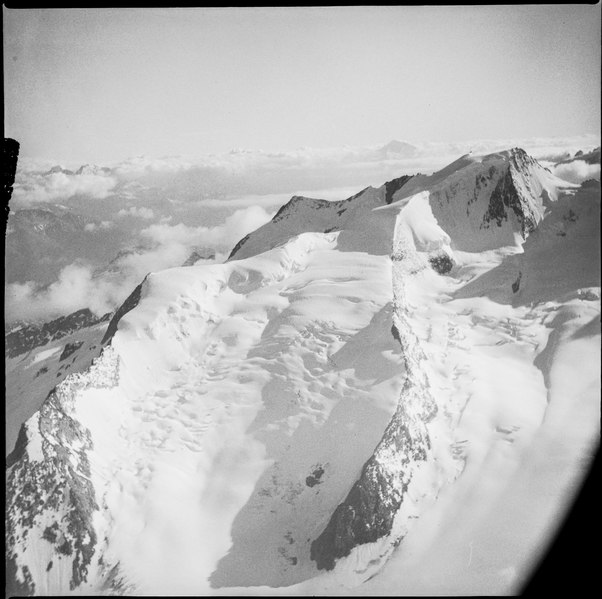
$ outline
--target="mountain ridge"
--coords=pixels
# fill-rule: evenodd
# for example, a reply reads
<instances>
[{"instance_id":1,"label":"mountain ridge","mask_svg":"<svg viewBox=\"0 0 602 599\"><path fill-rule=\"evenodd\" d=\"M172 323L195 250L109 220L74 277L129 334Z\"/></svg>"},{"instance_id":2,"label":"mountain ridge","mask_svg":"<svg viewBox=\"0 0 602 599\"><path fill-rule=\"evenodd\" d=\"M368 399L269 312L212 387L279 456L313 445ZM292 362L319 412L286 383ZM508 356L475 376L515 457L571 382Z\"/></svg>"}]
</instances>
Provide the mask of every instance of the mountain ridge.
<instances>
[{"instance_id":1,"label":"mountain ridge","mask_svg":"<svg viewBox=\"0 0 602 599\"><path fill-rule=\"evenodd\" d=\"M181 267L149 275L116 313L102 341L106 348L88 371L68 377L51 392L40 411L26 423L9 466L8 556L14 588L34 593L57 592L66 579L70 590L191 590L202 588L202 577L211 573L212 588L300 584L316 577L323 568L360 585L383 568L431 500L461 475L470 482L480 459L463 446L462 434L470 435L476 448L481 433L493 443L527 443L545 409L546 388L531 365L518 373L533 413L524 413L512 401L490 422L454 435L465 411L476 422L470 397L491 397L482 391L487 365L514 358L505 336L515 335L518 354L530 362L549 333L543 324L544 306L522 325L515 314L483 303L461 304L481 293L477 283L498 290L507 303L540 284L534 276L546 254L536 250L534 264L520 266L516 249L552 215L552 236L571 205L583 224L597 190L561 182L519 149L480 157L465 156L437 174L405 176L337 202L295 196L266 224L239 242L225 264ZM151 543L164 528L182 536L182 554L201 550L194 527L155 510L174 491L186 507L203 505L209 514L221 513L225 523L213 546L219 561L199 553L199 573L172 561L162 566L164 555L136 545L126 531L129 525ZM490 285L480 263L465 247L491 254L499 266ZM471 366L462 335L488 348ZM39 504L44 490L53 486L68 490ZM332 435L350 455L341 457L327 439ZM263 533L263 555L256 555L256 531ZM171 451L177 452L182 479L173 469ZM29 475L34 481L19 500L18 493ZM494 392L511 394L501 378ZM514 291L518 265L526 274ZM569 283L578 290L586 279L578 277ZM586 300L583 310L590 315L594 300ZM584 251L588 251L596 232L591 230ZM198 513L193 522L210 526ZM246 490L234 492L231 485L238 482ZM448 259L450 268L434 267ZM200 478L192 489L185 481Z\"/></svg>"}]
</instances>

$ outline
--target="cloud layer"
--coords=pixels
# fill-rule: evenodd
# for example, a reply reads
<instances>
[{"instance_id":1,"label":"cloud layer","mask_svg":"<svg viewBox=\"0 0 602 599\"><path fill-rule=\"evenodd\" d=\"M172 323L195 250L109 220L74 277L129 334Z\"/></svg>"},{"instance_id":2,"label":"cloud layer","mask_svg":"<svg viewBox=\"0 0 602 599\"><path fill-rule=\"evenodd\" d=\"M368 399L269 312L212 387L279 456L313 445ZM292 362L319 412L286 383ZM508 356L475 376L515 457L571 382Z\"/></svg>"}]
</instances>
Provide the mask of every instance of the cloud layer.
<instances>
[{"instance_id":1,"label":"cloud layer","mask_svg":"<svg viewBox=\"0 0 602 599\"><path fill-rule=\"evenodd\" d=\"M355 185L362 187L380 185L387 180L404 174L429 173L444 166L467 152L486 153L519 146L535 157L555 162L579 150L589 150L600 143L599 137L587 135L568 138L539 138L412 143L394 141L369 147L304 148L283 152L269 152L258 150L236 150L225 154L198 156L170 156L159 158L140 156L102 168L87 165L74 172L56 166L49 170L41 170L41 164L26 159L19 162L12 203L15 209L53 201L65 201L75 196L84 196L101 201L111 195L135 199L145 190L153 189L159 196L172 201L194 201L212 199L229 199L237 196L297 193L301 190L322 189Z\"/></svg>"},{"instance_id":2,"label":"cloud layer","mask_svg":"<svg viewBox=\"0 0 602 599\"><path fill-rule=\"evenodd\" d=\"M553 168L553 173L564 180L574 183L581 183L588 179L595 179L600 180L600 164L589 164L582 160L576 160L564 164L560 164Z\"/></svg>"},{"instance_id":3,"label":"cloud layer","mask_svg":"<svg viewBox=\"0 0 602 599\"><path fill-rule=\"evenodd\" d=\"M145 244L120 252L107 268L99 270L88 264L78 261L67 266L61 270L56 281L42 289L33 281L6 285L5 319L7 323L19 320L46 320L87 307L99 316L115 309L122 303L132 290L147 273L182 265L197 247L208 246L217 250L216 260L222 260L226 258L231 247L243 236L270 220L273 214L258 206L252 206L235 211L221 224L214 227L191 227L183 224L155 223L142 230L140 237Z\"/></svg>"},{"instance_id":4,"label":"cloud layer","mask_svg":"<svg viewBox=\"0 0 602 599\"><path fill-rule=\"evenodd\" d=\"M86 217L81 231L115 251L112 264L93 263L95 252L87 252L88 262L77 261L57 271L55 281L45 288L25 277L6 287L6 320L49 318L88 306L98 314L115 309L148 272L181 265L197 247L211 247L222 260L243 236L265 223L277 209L295 194L341 200L369 185L377 186L401 174L428 173L443 167L467 152L486 153L519 146L537 158L549 160L551 169L561 178L574 182L600 177L600 167L578 160L553 167L554 163L580 150L588 151L601 142L592 135L572 138L548 139L477 140L457 143L430 142L411 144L396 142L370 147L352 147L319 149L303 148L287 152L273 152L238 150L227 154L196 157L135 158L103 168L86 166L74 171L26 160L20 161L11 209L27 208L57 202Z\"/></svg>"},{"instance_id":5,"label":"cloud layer","mask_svg":"<svg viewBox=\"0 0 602 599\"><path fill-rule=\"evenodd\" d=\"M117 183L117 179L109 175L93 174L74 174L62 172L57 172L46 174L33 172L25 174L17 177L13 192L12 204L19 208L23 208L42 203L67 200L77 195L85 196L91 199L99 200L107 197L115 187Z\"/></svg>"}]
</instances>

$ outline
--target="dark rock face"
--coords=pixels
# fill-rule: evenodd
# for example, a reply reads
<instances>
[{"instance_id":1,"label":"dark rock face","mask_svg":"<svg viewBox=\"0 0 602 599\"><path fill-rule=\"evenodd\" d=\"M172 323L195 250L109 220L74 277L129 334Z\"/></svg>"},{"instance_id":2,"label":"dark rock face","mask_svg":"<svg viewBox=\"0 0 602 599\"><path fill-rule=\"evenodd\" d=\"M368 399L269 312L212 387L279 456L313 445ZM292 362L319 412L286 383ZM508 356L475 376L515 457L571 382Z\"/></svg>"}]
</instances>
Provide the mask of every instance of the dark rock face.
<instances>
[{"instance_id":1,"label":"dark rock face","mask_svg":"<svg viewBox=\"0 0 602 599\"><path fill-rule=\"evenodd\" d=\"M106 314L100 318L94 315L89 309L85 308L69 315L58 318L42 325L26 325L6 336L5 346L7 356L12 358L28 352L38 347L71 334L79 329L90 327L108 320L112 314Z\"/></svg>"},{"instance_id":2,"label":"dark rock face","mask_svg":"<svg viewBox=\"0 0 602 599\"><path fill-rule=\"evenodd\" d=\"M148 276L148 274L128 297L116 312L110 322L101 343L103 345L109 342L117 331L118 324L122 317L137 306L141 297L142 287Z\"/></svg>"},{"instance_id":3,"label":"dark rock face","mask_svg":"<svg viewBox=\"0 0 602 599\"><path fill-rule=\"evenodd\" d=\"M417 462L426 460L430 442L424 423L418 423L401 407L396 413L387 428L381 442L373 455L364 466L359 479L354 485L344 501L337 507L324 531L311 545L310 558L316 562L318 568L329 570L334 568L336 559L349 555L352 549L359 545L374 542L391 532L394 519L400 507L412 476L412 465ZM387 465L381 462L379 454L384 451L394 454L400 462L398 466L401 470L399 476L392 475Z\"/></svg>"},{"instance_id":4,"label":"dark rock face","mask_svg":"<svg viewBox=\"0 0 602 599\"><path fill-rule=\"evenodd\" d=\"M6 568L5 597L14 597L35 596L36 588L29 570L25 565L22 570L23 582L17 577L18 568L16 564L16 554L7 554L6 563Z\"/></svg>"},{"instance_id":5,"label":"dark rock face","mask_svg":"<svg viewBox=\"0 0 602 599\"><path fill-rule=\"evenodd\" d=\"M67 343L64 348L59 358L59 361L62 361L69 357L83 345L83 341L72 343Z\"/></svg>"},{"instance_id":6,"label":"dark rock face","mask_svg":"<svg viewBox=\"0 0 602 599\"><path fill-rule=\"evenodd\" d=\"M44 441L45 460L32 462L25 451L18 451L20 441L8 460L10 464L7 475L6 545L9 559L13 561L12 578L7 580L7 586L18 590L20 583L17 577L18 551L20 546L18 530L25 530L25 534L33 535L37 533L36 521L44 516L53 518L53 524L46 527L42 537L55 545L56 552L72 558L72 575L68 587L73 590L86 580L97 539L92 520L92 512L98 509L94 495L86 452L92 447L89 433L64 413L55 397L52 393L40 411L40 429L44 428L58 442L54 444ZM32 582L25 591L29 594L36 591ZM74 446L74 441L82 448L76 451L68 449ZM25 565L21 570L25 577Z\"/></svg>"},{"instance_id":7,"label":"dark rock face","mask_svg":"<svg viewBox=\"0 0 602 599\"><path fill-rule=\"evenodd\" d=\"M426 359L417 345L409 326L403 317L398 322L404 332L394 325L392 331L395 338L399 340L403 349L408 373L396 410L371 458L363 466L361 474L343 502L337 507L323 532L311 545L310 556L319 569L333 570L337 559L347 556L358 545L374 542L391 533L395 517L404 499L417 464L426 461L430 447L430 440L426 425L436 413L436 405L429 391L426 376L417 366L419 361Z\"/></svg>"},{"instance_id":8,"label":"dark rock face","mask_svg":"<svg viewBox=\"0 0 602 599\"><path fill-rule=\"evenodd\" d=\"M231 260L235 255L249 239L251 234L247 234L235 245L233 249L229 255L227 260Z\"/></svg>"},{"instance_id":9,"label":"dark rock face","mask_svg":"<svg viewBox=\"0 0 602 599\"><path fill-rule=\"evenodd\" d=\"M385 183L385 198L386 204L390 204L393 199L393 195L407 183L412 177L411 175L404 175L404 176L397 178Z\"/></svg>"},{"instance_id":10,"label":"dark rock face","mask_svg":"<svg viewBox=\"0 0 602 599\"><path fill-rule=\"evenodd\" d=\"M19 595L36 593L35 583L20 555L43 540L53 545L53 552L70 562L71 574L68 580L69 590L73 591L86 581L93 558L99 546L93 520L94 513L99 509L95 495L88 456L93 447L90 433L72 414L73 402L78 393L88 388L112 387L116 384L118 373L118 362L109 348L87 372L65 380L51 392L36 415L23 426L14 450L7 459L6 488L6 525L7 589ZM50 561L45 567L50 577L54 571ZM58 585L65 585L67 581L59 580ZM37 448L30 451L32 444ZM34 440L26 438L31 434Z\"/></svg>"},{"instance_id":11,"label":"dark rock face","mask_svg":"<svg viewBox=\"0 0 602 599\"><path fill-rule=\"evenodd\" d=\"M517 278L513 284L512 285L512 289L513 293L517 293L518 292L520 288L520 284L522 276L522 272L519 272L519 274Z\"/></svg>"},{"instance_id":12,"label":"dark rock face","mask_svg":"<svg viewBox=\"0 0 602 599\"><path fill-rule=\"evenodd\" d=\"M500 179L490 197L488 209L483 218L482 227L488 227L492 222L499 226L508 219L508 208L513 211L521 228L521 233L524 239L537 228L538 216L530 203L517 186L516 179L521 179L528 193L531 189L530 176L524 176L528 169L539 164L523 150L519 148L514 148L511 153L509 163L506 171Z\"/></svg>"},{"instance_id":13,"label":"dark rock face","mask_svg":"<svg viewBox=\"0 0 602 599\"><path fill-rule=\"evenodd\" d=\"M521 227L521 233L525 236L532 232L536 228L537 222L536 217L530 210L515 185L511 169L508 169L503 177L501 177L490 197L489 205L486 213L484 216L482 226L489 226L490 223L494 223L499 226L508 219L508 209L512 209L518 220Z\"/></svg>"},{"instance_id":14,"label":"dark rock face","mask_svg":"<svg viewBox=\"0 0 602 599\"><path fill-rule=\"evenodd\" d=\"M431 266L434 270L440 274L446 274L450 272L454 264L451 258L447 254L443 253L442 254L436 255L429 258L429 262Z\"/></svg>"},{"instance_id":15,"label":"dark rock face","mask_svg":"<svg viewBox=\"0 0 602 599\"><path fill-rule=\"evenodd\" d=\"M6 467L9 468L17 462L25 453L28 440L27 441L27 436L25 424L22 424L19 430L19 432L15 446L13 450L6 458Z\"/></svg>"},{"instance_id":16,"label":"dark rock face","mask_svg":"<svg viewBox=\"0 0 602 599\"><path fill-rule=\"evenodd\" d=\"M320 467L315 468L310 476L306 477L305 482L308 487L313 487L322 483L321 479L324 473L324 468L320 466Z\"/></svg>"}]
</instances>

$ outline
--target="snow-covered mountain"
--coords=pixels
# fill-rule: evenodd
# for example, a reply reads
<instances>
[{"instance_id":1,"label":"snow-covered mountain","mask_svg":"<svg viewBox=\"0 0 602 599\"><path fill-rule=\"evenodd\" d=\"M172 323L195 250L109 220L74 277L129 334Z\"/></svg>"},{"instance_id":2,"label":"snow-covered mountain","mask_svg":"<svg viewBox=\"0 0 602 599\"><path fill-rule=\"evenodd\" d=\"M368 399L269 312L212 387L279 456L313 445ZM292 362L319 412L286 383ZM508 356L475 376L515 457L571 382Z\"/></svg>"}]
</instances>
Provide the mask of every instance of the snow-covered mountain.
<instances>
[{"instance_id":1,"label":"snow-covered mountain","mask_svg":"<svg viewBox=\"0 0 602 599\"><path fill-rule=\"evenodd\" d=\"M337 202L294 196L269 222L239 242L226 263L191 265L148 274L104 329L77 349L80 359L94 363L49 389L40 409L25 422L7 462L7 591L17 594L114 593L141 594L496 594L516 592L532 570L584 474L599 440L600 266L600 184L594 180L578 186L559 179L517 148L494 154L463 157L433 175L404 176Z\"/></svg>"}]
</instances>

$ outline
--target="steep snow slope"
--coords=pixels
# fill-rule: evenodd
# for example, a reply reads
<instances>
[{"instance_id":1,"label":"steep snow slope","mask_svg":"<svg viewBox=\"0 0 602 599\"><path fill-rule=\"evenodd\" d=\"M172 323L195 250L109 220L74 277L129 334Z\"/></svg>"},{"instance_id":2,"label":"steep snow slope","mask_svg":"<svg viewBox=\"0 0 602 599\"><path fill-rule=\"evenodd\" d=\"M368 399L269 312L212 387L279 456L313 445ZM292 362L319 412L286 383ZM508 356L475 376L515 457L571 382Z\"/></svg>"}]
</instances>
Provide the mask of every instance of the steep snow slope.
<instances>
[{"instance_id":1,"label":"steep snow slope","mask_svg":"<svg viewBox=\"0 0 602 599\"><path fill-rule=\"evenodd\" d=\"M338 203L295 198L269 223L243 241L227 264L182 267L150 275L119 311L103 341L108 345L90 370L63 380L28 422L9 461L7 523L9 588L31 593L83 593L200 594L260 592L326 594L350 593L512 592L524 574L586 461L597 433L599 368L577 357L596 350L599 311L598 245L599 188L587 187L563 199L572 186L560 182L518 150L477 159L466 156L432 178L404 178ZM537 300L545 288L539 275L561 254L567 256L567 268L588 262L583 271ZM580 405L571 434L560 441L563 410ZM558 451L549 477L541 470L541 456L552 447ZM548 486L537 496L527 483L534 471ZM522 251L518 242L543 220ZM492 169L489 180L477 190L477 176ZM543 511L535 515L534 497L546 500ZM567 377L581 386L567 389Z\"/></svg>"},{"instance_id":2,"label":"steep snow slope","mask_svg":"<svg viewBox=\"0 0 602 599\"><path fill-rule=\"evenodd\" d=\"M139 306L124 316L111 343L120 383L108 389L85 386L66 413L79 425L94 450L88 451L89 469L99 508L97 539L107 538L95 554L125 574L127 582L142 592L193 592L213 585L288 584L312 575L315 568L309 560L308 542L316 533L316 521L328 517L347 484L370 455L395 406L402 382L399 347L391 335L391 273L387 257L348 252L330 255L336 236L305 234L284 247L242 263L175 269L148 277ZM52 569L35 583L39 592L56 592L61 586ZM22 558L31 571L46 571L47 564L30 563L27 551ZM257 533L262 531L262 554L256 555ZM346 342L361 348L362 358L347 346ZM178 505L177 510L163 510L168 504ZM168 558L162 548L173 545ZM35 430L36 416L27 426Z\"/></svg>"},{"instance_id":3,"label":"steep snow slope","mask_svg":"<svg viewBox=\"0 0 602 599\"><path fill-rule=\"evenodd\" d=\"M100 319L89 313L90 318L78 318L82 313L75 313L39 327L28 326L20 330L24 334L19 338L7 336L6 343L7 355L5 359L5 409L6 455L14 448L20 426L38 410L52 388L64 380L70 373L84 371L101 352L101 339L107 324L105 318Z\"/></svg>"}]
</instances>

